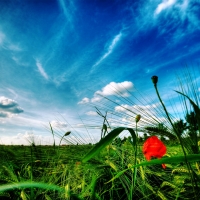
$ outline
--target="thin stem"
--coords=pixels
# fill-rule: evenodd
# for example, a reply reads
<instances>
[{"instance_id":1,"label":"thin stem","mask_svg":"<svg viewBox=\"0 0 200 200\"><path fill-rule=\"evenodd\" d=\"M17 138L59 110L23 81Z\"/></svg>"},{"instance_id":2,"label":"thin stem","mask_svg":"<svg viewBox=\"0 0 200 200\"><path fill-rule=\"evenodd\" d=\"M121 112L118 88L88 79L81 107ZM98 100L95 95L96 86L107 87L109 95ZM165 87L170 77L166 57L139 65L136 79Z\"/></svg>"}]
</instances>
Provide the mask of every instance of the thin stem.
<instances>
[{"instance_id":1,"label":"thin stem","mask_svg":"<svg viewBox=\"0 0 200 200\"><path fill-rule=\"evenodd\" d=\"M53 136L54 144L53 142L54 152L55 150L55 141L54 132L50 122L49 123L51 130L51 132Z\"/></svg>"},{"instance_id":2,"label":"thin stem","mask_svg":"<svg viewBox=\"0 0 200 200\"><path fill-rule=\"evenodd\" d=\"M194 187L194 182L197 188L197 185L193 175L191 165L188 163L186 155L186 152L182 142L181 137L180 137L178 132L177 131L177 130L173 124L169 116L169 114L160 96L157 88L157 84L155 83L154 82L154 86L158 97L163 107L167 117L169 121L172 126L174 131L176 134L179 141L184 154L185 162L187 166L189 172L191 176L191 180L193 188L194 193L195 195L195 199L197 199L196 194Z\"/></svg>"},{"instance_id":3,"label":"thin stem","mask_svg":"<svg viewBox=\"0 0 200 200\"><path fill-rule=\"evenodd\" d=\"M63 139L65 135L63 135L60 141L59 146L60 146Z\"/></svg>"},{"instance_id":4,"label":"thin stem","mask_svg":"<svg viewBox=\"0 0 200 200\"><path fill-rule=\"evenodd\" d=\"M133 191L135 188L137 176L137 167L135 167L134 170L132 178L132 181L130 195L130 199L132 200L132 197ZM138 164L137 163L137 150L138 146L137 148L138 139L137 126L137 120L136 123L136 136L135 151L135 156L134 165Z\"/></svg>"}]
</instances>

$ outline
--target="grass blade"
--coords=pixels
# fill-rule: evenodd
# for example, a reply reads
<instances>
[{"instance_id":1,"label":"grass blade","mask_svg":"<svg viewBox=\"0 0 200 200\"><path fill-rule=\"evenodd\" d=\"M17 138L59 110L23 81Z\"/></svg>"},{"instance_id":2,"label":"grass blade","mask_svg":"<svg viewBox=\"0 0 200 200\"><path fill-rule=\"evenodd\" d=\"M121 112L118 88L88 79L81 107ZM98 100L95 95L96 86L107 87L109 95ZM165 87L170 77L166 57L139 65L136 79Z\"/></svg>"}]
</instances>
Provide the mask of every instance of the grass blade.
<instances>
[{"instance_id":1,"label":"grass blade","mask_svg":"<svg viewBox=\"0 0 200 200\"><path fill-rule=\"evenodd\" d=\"M3 192L8 190L27 188L38 188L50 190L55 190L59 192L64 192L64 189L60 187L55 185L38 182L21 182L19 183L9 184L1 185L0 188L0 192Z\"/></svg>"},{"instance_id":2,"label":"grass blade","mask_svg":"<svg viewBox=\"0 0 200 200\"><path fill-rule=\"evenodd\" d=\"M180 92L175 90L175 92L176 92L184 96L189 100L192 105L197 117L197 119L199 131L200 133L200 110L198 106L186 95Z\"/></svg>"},{"instance_id":3,"label":"grass blade","mask_svg":"<svg viewBox=\"0 0 200 200\"><path fill-rule=\"evenodd\" d=\"M122 131L127 130L129 131L133 139L133 145L135 145L136 141L136 135L133 129L131 128L121 127L119 127L113 130L109 133L101 140L96 145L82 160L82 162L86 162L96 155L97 154L111 142L112 142L114 138L118 136Z\"/></svg>"}]
</instances>

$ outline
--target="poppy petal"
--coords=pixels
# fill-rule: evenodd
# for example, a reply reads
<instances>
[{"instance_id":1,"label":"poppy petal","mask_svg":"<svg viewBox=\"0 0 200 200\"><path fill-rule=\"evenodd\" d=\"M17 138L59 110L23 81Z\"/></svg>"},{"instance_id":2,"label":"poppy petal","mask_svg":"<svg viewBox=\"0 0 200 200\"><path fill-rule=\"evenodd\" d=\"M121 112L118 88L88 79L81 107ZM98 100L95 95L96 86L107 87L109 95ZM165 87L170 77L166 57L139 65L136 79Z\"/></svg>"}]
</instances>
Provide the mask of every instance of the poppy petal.
<instances>
[{"instance_id":1,"label":"poppy petal","mask_svg":"<svg viewBox=\"0 0 200 200\"><path fill-rule=\"evenodd\" d=\"M166 169L166 165L164 164L162 164L162 168L165 169Z\"/></svg>"},{"instance_id":2,"label":"poppy petal","mask_svg":"<svg viewBox=\"0 0 200 200\"><path fill-rule=\"evenodd\" d=\"M145 157L147 161L151 160L151 157L155 157L159 159L163 157L166 154L167 150L166 146L164 144L161 140L159 140L157 136L152 136L148 138L143 145L143 149L142 150ZM165 170L166 166L165 163L164 165L163 163L162 166Z\"/></svg>"}]
</instances>

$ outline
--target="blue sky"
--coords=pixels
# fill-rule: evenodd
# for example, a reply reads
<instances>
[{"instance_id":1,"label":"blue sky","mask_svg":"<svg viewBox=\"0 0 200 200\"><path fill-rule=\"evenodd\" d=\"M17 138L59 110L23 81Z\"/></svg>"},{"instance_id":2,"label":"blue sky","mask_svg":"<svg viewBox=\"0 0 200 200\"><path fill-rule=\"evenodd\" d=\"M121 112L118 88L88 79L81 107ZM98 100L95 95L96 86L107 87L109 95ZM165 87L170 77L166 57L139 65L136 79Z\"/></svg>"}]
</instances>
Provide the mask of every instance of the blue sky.
<instances>
[{"instance_id":1,"label":"blue sky","mask_svg":"<svg viewBox=\"0 0 200 200\"><path fill-rule=\"evenodd\" d=\"M119 1L85 0L81 1L71 0L33 0L13 1L0 1L0 124L0 143L11 144L18 144L25 143L32 138L43 144L47 144L52 142L51 132L49 126L50 121L57 135L62 135L67 131L72 130L71 141L87 142L97 140L100 134L100 129L95 125L101 126L103 119L95 113L95 104L105 114L109 107L114 112L123 111L126 106L133 110L138 106L148 110L151 106L156 107L156 96L151 80L152 75L159 75L159 89L165 101L170 97L176 101L173 90L176 85L176 73L180 74L185 64L191 65L198 69L200 46L200 2L193 0L157 0L137 1L127 0ZM142 102L133 101L125 102L121 99L131 99L134 95L138 98L138 90L147 99ZM102 96L112 99L116 104L106 103ZM117 119L122 122L127 120L121 114ZM120 91L120 95L115 93ZM113 122L116 127L118 124Z\"/></svg>"}]
</instances>

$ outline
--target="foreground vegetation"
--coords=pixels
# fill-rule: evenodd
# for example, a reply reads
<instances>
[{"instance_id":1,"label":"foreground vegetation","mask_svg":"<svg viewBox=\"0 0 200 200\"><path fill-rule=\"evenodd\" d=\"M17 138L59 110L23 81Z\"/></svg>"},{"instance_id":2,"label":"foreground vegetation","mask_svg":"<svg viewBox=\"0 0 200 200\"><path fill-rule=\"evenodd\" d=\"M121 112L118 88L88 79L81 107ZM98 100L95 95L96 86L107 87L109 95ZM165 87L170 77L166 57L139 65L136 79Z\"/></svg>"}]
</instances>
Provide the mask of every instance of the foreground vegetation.
<instances>
[{"instance_id":1,"label":"foreground vegetation","mask_svg":"<svg viewBox=\"0 0 200 200\"><path fill-rule=\"evenodd\" d=\"M94 145L78 145L56 146L55 143L51 146L38 146L33 143L29 146L0 146L0 154L1 158L0 169L0 194L3 199L44 199L48 200L53 199L123 199L153 199L157 200L180 199L200 199L200 156L199 152L200 138L200 113L198 93L193 84L189 87L184 88L182 82L180 82L180 90L176 92L180 95L185 115L185 119L176 120L171 116L161 98L157 86L158 80L158 76L153 76L152 81L159 101L162 108L162 117L165 116L165 123L161 123L155 116L147 116L144 109L140 114L137 110L134 111L126 107L123 107L129 114L134 121L132 128L127 126L111 127L107 114L107 108L105 108L106 116L102 115L101 111L97 108L97 113L104 118L101 133L101 140ZM150 152L144 152L143 146L145 141L155 135L162 140L164 148L166 146L167 152L164 156L155 154ZM140 123L145 123L145 114L147 118L151 117L156 123L150 125L149 120L146 126L140 126ZM119 136L124 132L128 132L128 136L123 139ZM62 140L70 134L68 131L64 136L60 137ZM51 132L54 138L54 131L50 123ZM143 155L148 153L149 158ZM152 161L146 161L147 158Z\"/></svg>"},{"instance_id":2,"label":"foreground vegetation","mask_svg":"<svg viewBox=\"0 0 200 200\"><path fill-rule=\"evenodd\" d=\"M106 147L103 151L88 162L84 163L80 162L85 154L94 147L90 145L75 145L60 147L56 146L56 152L53 146L0 146L1 158L0 178L1 184L0 190L1 198L6 199L96 199L126 199L135 198L140 199L144 198L149 199L174 199L174 195L177 195L177 199L189 198L194 193L190 190L192 186L189 180L189 174L186 166L183 161L174 161L174 163L166 164L167 168L163 170L160 164L149 166L139 166L137 169L137 183L134 189L133 197L129 197L131 184L133 184L133 178L134 170L130 167L134 165L134 152L130 143L127 141L120 146L113 144ZM172 146L168 145L168 152L165 158L172 158L175 156L182 156L183 154L178 146ZM141 153L142 143L139 143L138 156L137 160L139 165L145 158ZM128 170L119 176L124 169ZM195 170L198 176L200 174Z\"/></svg>"}]
</instances>

